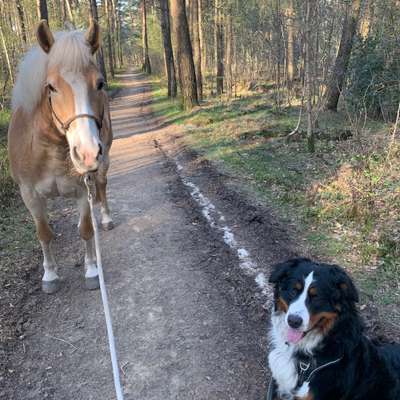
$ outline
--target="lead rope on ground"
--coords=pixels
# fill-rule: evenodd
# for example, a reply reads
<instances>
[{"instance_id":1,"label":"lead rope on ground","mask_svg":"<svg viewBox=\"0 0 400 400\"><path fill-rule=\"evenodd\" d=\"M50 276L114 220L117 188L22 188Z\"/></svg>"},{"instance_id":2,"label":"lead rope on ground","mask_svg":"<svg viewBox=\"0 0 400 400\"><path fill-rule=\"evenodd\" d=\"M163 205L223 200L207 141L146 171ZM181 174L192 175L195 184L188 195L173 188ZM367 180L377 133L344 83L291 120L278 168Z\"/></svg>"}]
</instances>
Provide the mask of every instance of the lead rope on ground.
<instances>
[{"instance_id":1,"label":"lead rope on ground","mask_svg":"<svg viewBox=\"0 0 400 400\"><path fill-rule=\"evenodd\" d=\"M95 185L94 178L88 174L83 178L88 192L88 202L89 202L91 218L94 232L95 246L97 264L100 288L106 323L108 339L112 365L115 390L117 396L117 400L123 400L123 394L120 379L119 369L114 336L113 331L111 315L108 300L103 271L99 235L98 227L94 212L94 206L93 193L95 189Z\"/></svg>"}]
</instances>

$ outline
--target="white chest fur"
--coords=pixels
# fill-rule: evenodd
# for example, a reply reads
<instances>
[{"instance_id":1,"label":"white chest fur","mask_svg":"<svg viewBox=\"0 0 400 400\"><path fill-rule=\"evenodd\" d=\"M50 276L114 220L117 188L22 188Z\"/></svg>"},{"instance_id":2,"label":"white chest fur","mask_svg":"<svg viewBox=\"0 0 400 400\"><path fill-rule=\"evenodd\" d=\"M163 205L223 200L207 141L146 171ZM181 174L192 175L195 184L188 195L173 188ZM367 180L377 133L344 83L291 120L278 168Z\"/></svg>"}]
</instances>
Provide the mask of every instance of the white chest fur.
<instances>
[{"instance_id":1,"label":"white chest fur","mask_svg":"<svg viewBox=\"0 0 400 400\"><path fill-rule=\"evenodd\" d=\"M288 400L293 399L293 392L297 385L298 377L295 362L293 355L294 351L294 347L290 346L285 343L283 334L286 329L284 325L285 323L284 317L280 315L273 315L272 318L271 341L272 349L268 356L269 365L272 375L278 386L279 395L283 398Z\"/></svg>"},{"instance_id":2,"label":"white chest fur","mask_svg":"<svg viewBox=\"0 0 400 400\"><path fill-rule=\"evenodd\" d=\"M303 398L307 397L309 389L309 384L305 381L300 388L296 388L298 379L295 355L296 351L300 350L307 353L312 354L312 350L319 344L322 339L321 335L317 333L310 334L297 345L287 344L285 339L287 336L287 326L285 321L285 317L283 313L273 313L271 318L272 326L270 334L271 346L271 351L268 358L270 370L278 386L278 391L281 398L287 400L291 400L295 398Z\"/></svg>"}]
</instances>

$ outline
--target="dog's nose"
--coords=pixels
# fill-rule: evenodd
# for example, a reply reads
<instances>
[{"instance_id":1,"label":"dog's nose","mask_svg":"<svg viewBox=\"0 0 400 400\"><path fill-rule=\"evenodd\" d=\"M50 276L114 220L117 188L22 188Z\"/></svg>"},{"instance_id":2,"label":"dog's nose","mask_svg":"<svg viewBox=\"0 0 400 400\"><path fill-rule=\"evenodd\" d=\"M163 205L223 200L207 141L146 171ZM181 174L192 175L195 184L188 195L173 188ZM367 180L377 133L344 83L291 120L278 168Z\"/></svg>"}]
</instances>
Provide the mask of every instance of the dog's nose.
<instances>
[{"instance_id":1,"label":"dog's nose","mask_svg":"<svg viewBox=\"0 0 400 400\"><path fill-rule=\"evenodd\" d=\"M301 317L295 314L292 314L288 316L288 324L291 328L296 329L297 329L302 325L303 321Z\"/></svg>"}]
</instances>

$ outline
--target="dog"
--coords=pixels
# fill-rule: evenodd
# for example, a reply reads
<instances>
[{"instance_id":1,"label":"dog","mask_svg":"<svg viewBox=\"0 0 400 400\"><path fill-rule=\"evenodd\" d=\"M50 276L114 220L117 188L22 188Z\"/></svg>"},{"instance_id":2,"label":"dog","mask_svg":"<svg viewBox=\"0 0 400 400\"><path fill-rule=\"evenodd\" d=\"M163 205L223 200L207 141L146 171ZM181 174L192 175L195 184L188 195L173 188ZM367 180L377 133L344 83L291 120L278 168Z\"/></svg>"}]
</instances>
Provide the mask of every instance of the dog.
<instances>
[{"instance_id":1,"label":"dog","mask_svg":"<svg viewBox=\"0 0 400 400\"><path fill-rule=\"evenodd\" d=\"M297 258L275 266L268 280L274 287L274 308L271 318L272 326L270 335L271 347L268 360L277 391L275 399L288 400L400 400L400 344L378 344L365 337L363 324L356 307L359 297L357 290L350 278L342 268L336 265L317 263L305 258Z\"/></svg>"}]
</instances>

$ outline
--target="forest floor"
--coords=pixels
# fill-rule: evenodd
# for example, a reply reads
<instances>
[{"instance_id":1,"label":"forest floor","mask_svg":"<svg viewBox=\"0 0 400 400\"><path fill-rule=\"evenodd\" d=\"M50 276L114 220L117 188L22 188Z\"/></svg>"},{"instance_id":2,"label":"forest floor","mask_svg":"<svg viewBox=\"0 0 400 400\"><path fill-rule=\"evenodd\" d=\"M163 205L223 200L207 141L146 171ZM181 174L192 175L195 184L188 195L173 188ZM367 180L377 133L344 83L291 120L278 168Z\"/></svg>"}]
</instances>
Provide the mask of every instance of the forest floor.
<instances>
[{"instance_id":1,"label":"forest floor","mask_svg":"<svg viewBox=\"0 0 400 400\"><path fill-rule=\"evenodd\" d=\"M183 152L176 140L176 126L168 126L151 112L151 86L141 74L119 75L123 86L111 103L115 139L112 149L109 179L109 196L115 223L114 231L102 232L103 261L113 317L125 399L199 399L206 400L261 399L265 394L268 373L266 366L267 320L271 304L266 278L270 265L295 254L288 232L277 223L267 208L251 203L232 188L226 178L203 162L200 166L190 153ZM59 199L50 203L50 219L57 235L54 247L62 278L62 289L51 297L39 291L42 269L38 243L13 234L27 229L32 232L31 222L17 200L13 201L14 217L2 220L1 301L0 329L1 339L0 399L108 400L114 398L111 370L105 327L99 291L89 292L84 289L83 268L83 247L77 235L75 204ZM23 224L15 218L26 218Z\"/></svg>"},{"instance_id":2,"label":"forest floor","mask_svg":"<svg viewBox=\"0 0 400 400\"><path fill-rule=\"evenodd\" d=\"M166 97L166 90L156 79L153 83L155 98L153 110L156 115L162 116L184 134L179 134L179 141L185 149L192 151L198 163L208 162L215 170L235 181L237 189L271 209L282 225L289 226L297 240L297 250L320 260L341 264L352 274L361 292L360 308L373 317L369 324L378 336L382 334L394 339L399 337L400 317L399 307L400 303L400 217L400 154L398 137L392 137L393 125L380 121L366 120L344 111L338 113L319 112L316 151L311 155L307 150L304 122L300 123L300 132L288 142L286 137L298 123L299 106L276 108L273 92L260 93L248 92L233 100L215 98L204 102L201 107L189 112L182 112L177 102L171 102Z\"/></svg>"}]
</instances>

